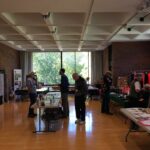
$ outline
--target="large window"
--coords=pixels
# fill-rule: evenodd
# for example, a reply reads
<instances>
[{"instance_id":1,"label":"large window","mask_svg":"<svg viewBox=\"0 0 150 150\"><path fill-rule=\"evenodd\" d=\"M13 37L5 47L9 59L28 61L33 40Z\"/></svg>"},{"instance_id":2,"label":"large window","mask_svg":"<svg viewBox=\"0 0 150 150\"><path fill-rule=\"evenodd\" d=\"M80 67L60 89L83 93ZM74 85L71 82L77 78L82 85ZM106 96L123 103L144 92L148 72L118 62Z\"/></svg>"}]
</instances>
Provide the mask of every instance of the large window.
<instances>
[{"instance_id":1,"label":"large window","mask_svg":"<svg viewBox=\"0 0 150 150\"><path fill-rule=\"evenodd\" d=\"M60 53L58 52L36 52L38 53L33 53L33 72L34 70L37 74L39 83L40 82L43 82L45 84L55 84L60 82L59 69L61 68L61 64Z\"/></svg>"},{"instance_id":2,"label":"large window","mask_svg":"<svg viewBox=\"0 0 150 150\"><path fill-rule=\"evenodd\" d=\"M85 78L89 77L90 76L89 57L90 57L89 54L91 53L85 52L63 52L63 66L66 70L66 73L69 79L69 81L71 84L75 82L73 81L72 77L72 74L75 72L79 73L79 74Z\"/></svg>"},{"instance_id":3,"label":"large window","mask_svg":"<svg viewBox=\"0 0 150 150\"><path fill-rule=\"evenodd\" d=\"M72 74L75 72L79 73L79 74L85 78L90 77L91 77L91 65L90 67L91 61L91 53L89 52L48 52L34 52L33 55L33 71L37 72L38 78L38 79L40 82L44 82L46 84L56 84L60 83L59 69L61 68L61 65L66 71L66 75L68 76L70 84L73 84L74 82L72 78ZM62 61L61 59L62 57Z\"/></svg>"},{"instance_id":4,"label":"large window","mask_svg":"<svg viewBox=\"0 0 150 150\"><path fill-rule=\"evenodd\" d=\"M76 66L74 65L76 65L75 62L75 52L63 52L63 53L62 57L63 55L62 59L63 57L62 61L62 65L64 69L65 67L66 73L67 77L68 75L69 83L71 84L75 83L74 82L72 78L72 75L75 71Z\"/></svg>"}]
</instances>

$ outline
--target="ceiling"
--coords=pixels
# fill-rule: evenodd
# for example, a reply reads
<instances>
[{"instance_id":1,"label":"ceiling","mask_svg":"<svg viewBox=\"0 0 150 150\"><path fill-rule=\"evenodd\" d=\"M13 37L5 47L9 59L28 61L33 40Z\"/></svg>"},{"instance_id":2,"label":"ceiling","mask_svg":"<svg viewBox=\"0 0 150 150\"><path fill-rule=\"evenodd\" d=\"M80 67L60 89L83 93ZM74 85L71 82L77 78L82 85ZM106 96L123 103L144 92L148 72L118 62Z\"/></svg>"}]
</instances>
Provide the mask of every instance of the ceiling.
<instances>
[{"instance_id":1,"label":"ceiling","mask_svg":"<svg viewBox=\"0 0 150 150\"><path fill-rule=\"evenodd\" d=\"M148 8L150 3L149 4L149 0L37 0L39 1L31 0L0 0L0 42L5 44L18 50L27 51L89 51L102 50L113 42L118 41L137 41L146 40L146 41L150 39L150 17ZM144 17L144 21L140 21L140 17Z\"/></svg>"}]
</instances>

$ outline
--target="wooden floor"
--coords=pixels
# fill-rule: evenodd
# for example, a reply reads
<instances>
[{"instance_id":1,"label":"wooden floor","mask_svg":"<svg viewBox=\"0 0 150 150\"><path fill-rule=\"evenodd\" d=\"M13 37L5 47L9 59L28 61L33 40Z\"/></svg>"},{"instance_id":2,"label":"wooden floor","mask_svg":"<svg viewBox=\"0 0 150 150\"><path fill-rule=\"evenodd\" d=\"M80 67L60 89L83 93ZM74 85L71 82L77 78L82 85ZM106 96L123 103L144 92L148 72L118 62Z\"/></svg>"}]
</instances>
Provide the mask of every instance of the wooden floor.
<instances>
[{"instance_id":1,"label":"wooden floor","mask_svg":"<svg viewBox=\"0 0 150 150\"><path fill-rule=\"evenodd\" d=\"M73 100L70 99L69 104L70 102L70 114L69 119L65 119L61 120L62 122L61 128L56 132L42 133L38 134L34 133L35 127L36 117L35 119L27 118L27 113L29 102L13 102L1 105L0 106L0 149L3 150L50 150L48 149L55 150L150 150L150 136L146 133L132 133L129 135L128 142L125 142L124 137L128 129L128 124L124 124L124 119L119 115L115 115L111 116L100 113L100 101L90 101L87 107L86 120L86 125L77 125L74 123L75 119L75 115L74 106Z\"/></svg>"}]
</instances>

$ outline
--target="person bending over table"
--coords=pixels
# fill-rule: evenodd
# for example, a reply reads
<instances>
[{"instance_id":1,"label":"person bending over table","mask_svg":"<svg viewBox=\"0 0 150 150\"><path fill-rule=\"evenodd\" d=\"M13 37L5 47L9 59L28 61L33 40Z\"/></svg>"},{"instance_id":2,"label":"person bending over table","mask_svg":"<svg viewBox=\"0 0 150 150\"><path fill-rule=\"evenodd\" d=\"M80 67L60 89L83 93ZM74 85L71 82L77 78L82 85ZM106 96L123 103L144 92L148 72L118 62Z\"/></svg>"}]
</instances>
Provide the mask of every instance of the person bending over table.
<instances>
[{"instance_id":1,"label":"person bending over table","mask_svg":"<svg viewBox=\"0 0 150 150\"><path fill-rule=\"evenodd\" d=\"M84 124L85 122L85 118L86 108L85 104L86 98L88 91L88 89L86 81L83 77L80 76L76 73L75 72L72 76L75 81L75 103L76 117L78 119L74 122L77 124Z\"/></svg>"}]
</instances>

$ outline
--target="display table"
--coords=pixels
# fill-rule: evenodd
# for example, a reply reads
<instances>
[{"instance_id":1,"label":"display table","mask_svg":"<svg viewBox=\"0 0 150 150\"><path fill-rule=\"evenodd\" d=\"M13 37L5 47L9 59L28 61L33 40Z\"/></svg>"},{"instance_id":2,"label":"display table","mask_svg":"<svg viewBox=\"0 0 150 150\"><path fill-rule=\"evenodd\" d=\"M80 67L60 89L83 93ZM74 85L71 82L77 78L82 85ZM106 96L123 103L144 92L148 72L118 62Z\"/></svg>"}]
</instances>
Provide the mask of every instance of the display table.
<instances>
[{"instance_id":1,"label":"display table","mask_svg":"<svg viewBox=\"0 0 150 150\"><path fill-rule=\"evenodd\" d=\"M18 89L15 91L15 95L20 96L21 101L22 100L28 96L29 94L28 93L28 89L26 88L24 89ZM49 91L48 87L41 87L43 88L36 89L38 95L41 94L47 94Z\"/></svg>"},{"instance_id":2,"label":"display table","mask_svg":"<svg viewBox=\"0 0 150 150\"><path fill-rule=\"evenodd\" d=\"M112 92L110 94L110 99L111 101L116 103L120 106L124 108L128 108L129 107L129 103L127 97L126 99L126 95L121 94Z\"/></svg>"},{"instance_id":3,"label":"display table","mask_svg":"<svg viewBox=\"0 0 150 150\"><path fill-rule=\"evenodd\" d=\"M35 129L34 133L41 132L54 132L58 130L59 128L60 121L59 120L61 113L62 108L61 110L60 96L60 92L50 92L46 94L46 95L42 101L40 100L31 107L37 110L37 119L38 125L37 123L36 130Z\"/></svg>"},{"instance_id":4,"label":"display table","mask_svg":"<svg viewBox=\"0 0 150 150\"><path fill-rule=\"evenodd\" d=\"M89 87L88 85L88 95L91 100L95 97L99 97L100 96L100 92L98 88L95 87L90 85Z\"/></svg>"},{"instance_id":5,"label":"display table","mask_svg":"<svg viewBox=\"0 0 150 150\"><path fill-rule=\"evenodd\" d=\"M141 131L140 128L141 128L145 131L149 133L150 133L150 109L144 108L121 108L120 110L129 120L130 118L130 126L128 131L125 137L126 142L128 137L128 136L130 132L137 132ZM148 110L149 112L146 111Z\"/></svg>"},{"instance_id":6,"label":"display table","mask_svg":"<svg viewBox=\"0 0 150 150\"><path fill-rule=\"evenodd\" d=\"M43 88L36 89L37 94L47 94L49 92L49 88L47 87L41 87Z\"/></svg>"}]
</instances>

